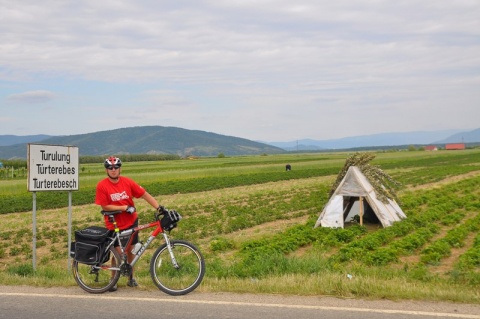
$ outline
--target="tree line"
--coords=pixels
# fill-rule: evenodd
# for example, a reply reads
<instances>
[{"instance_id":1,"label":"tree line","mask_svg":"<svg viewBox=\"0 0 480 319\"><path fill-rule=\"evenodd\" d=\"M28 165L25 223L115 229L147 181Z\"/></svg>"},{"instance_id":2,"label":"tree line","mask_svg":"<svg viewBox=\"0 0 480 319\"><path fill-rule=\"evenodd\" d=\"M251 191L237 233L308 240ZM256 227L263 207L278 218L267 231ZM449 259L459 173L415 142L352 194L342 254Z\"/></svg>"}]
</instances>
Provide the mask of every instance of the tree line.
<instances>
[{"instance_id":1,"label":"tree line","mask_svg":"<svg viewBox=\"0 0 480 319\"><path fill-rule=\"evenodd\" d=\"M178 160L179 160L181 156L169 154L122 154L120 155L115 155L122 159L122 161L130 162L151 161ZM22 159L18 159L6 160L0 159L0 161L3 165L4 168L15 168L13 169L27 168L27 160ZM105 160L105 156L79 156L79 164L94 163L101 163Z\"/></svg>"}]
</instances>

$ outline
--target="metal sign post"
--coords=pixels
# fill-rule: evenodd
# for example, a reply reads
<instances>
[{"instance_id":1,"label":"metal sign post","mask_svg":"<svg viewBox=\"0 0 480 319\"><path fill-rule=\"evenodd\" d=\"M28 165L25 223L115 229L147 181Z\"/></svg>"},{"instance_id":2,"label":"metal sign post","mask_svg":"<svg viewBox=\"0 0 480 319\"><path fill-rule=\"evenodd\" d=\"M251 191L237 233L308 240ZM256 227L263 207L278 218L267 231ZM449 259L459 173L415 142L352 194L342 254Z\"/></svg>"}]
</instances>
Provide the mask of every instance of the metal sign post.
<instances>
[{"instance_id":1,"label":"metal sign post","mask_svg":"<svg viewBox=\"0 0 480 319\"><path fill-rule=\"evenodd\" d=\"M33 270L37 269L36 268L36 192L33 192L33 204L32 223L32 231L33 235L32 244L32 256Z\"/></svg>"},{"instance_id":2,"label":"metal sign post","mask_svg":"<svg viewBox=\"0 0 480 319\"><path fill-rule=\"evenodd\" d=\"M28 144L28 191L33 192L33 212L32 216L33 222L33 250L32 248L33 256L32 260L34 271L36 268L36 191L69 191L68 228L68 265L70 265L70 256L69 252L71 241L71 191L79 189L79 158L78 147L72 146L49 145L43 144Z\"/></svg>"},{"instance_id":3,"label":"metal sign post","mask_svg":"<svg viewBox=\"0 0 480 319\"><path fill-rule=\"evenodd\" d=\"M72 226L72 208L71 210L72 202L72 193L73 192L69 191L68 196L68 243L67 250L68 248L67 267L68 271L70 271L71 263L70 246L71 248L72 236L71 232Z\"/></svg>"}]
</instances>

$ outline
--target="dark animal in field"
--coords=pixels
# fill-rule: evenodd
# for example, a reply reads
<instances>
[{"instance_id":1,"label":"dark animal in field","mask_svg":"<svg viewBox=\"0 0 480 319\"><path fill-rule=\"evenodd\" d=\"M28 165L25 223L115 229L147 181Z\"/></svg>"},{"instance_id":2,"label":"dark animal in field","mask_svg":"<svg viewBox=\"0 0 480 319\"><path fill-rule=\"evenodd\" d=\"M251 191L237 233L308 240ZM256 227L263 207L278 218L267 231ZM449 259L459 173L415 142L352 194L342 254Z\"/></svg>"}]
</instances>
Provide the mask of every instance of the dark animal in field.
<instances>
[{"instance_id":1,"label":"dark animal in field","mask_svg":"<svg viewBox=\"0 0 480 319\"><path fill-rule=\"evenodd\" d=\"M288 164L286 166L286 171L290 171L291 170L291 166L292 165Z\"/></svg>"}]
</instances>

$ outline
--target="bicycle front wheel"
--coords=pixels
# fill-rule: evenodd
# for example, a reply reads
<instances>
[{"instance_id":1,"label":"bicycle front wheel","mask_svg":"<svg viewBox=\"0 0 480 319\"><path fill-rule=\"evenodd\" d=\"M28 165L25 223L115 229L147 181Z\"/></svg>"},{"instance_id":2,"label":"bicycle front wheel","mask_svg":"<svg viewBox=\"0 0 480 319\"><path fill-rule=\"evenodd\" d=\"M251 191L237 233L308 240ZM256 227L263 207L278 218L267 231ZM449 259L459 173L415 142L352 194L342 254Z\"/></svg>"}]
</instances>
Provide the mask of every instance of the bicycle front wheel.
<instances>
[{"instance_id":1,"label":"bicycle front wheel","mask_svg":"<svg viewBox=\"0 0 480 319\"><path fill-rule=\"evenodd\" d=\"M109 250L108 256L102 264L92 265L83 264L73 260L72 267L75 280L82 289L90 293L103 293L107 291L116 284L120 276L120 271L121 259L120 255L112 245Z\"/></svg>"},{"instance_id":2,"label":"bicycle front wheel","mask_svg":"<svg viewBox=\"0 0 480 319\"><path fill-rule=\"evenodd\" d=\"M197 288L203 279L205 272L205 264L203 256L197 248L191 243L181 240L173 240L169 243L172 249L173 259L166 244L164 244L157 249L152 257L150 265L150 273L153 281L160 290L170 295L184 295L192 291Z\"/></svg>"}]
</instances>

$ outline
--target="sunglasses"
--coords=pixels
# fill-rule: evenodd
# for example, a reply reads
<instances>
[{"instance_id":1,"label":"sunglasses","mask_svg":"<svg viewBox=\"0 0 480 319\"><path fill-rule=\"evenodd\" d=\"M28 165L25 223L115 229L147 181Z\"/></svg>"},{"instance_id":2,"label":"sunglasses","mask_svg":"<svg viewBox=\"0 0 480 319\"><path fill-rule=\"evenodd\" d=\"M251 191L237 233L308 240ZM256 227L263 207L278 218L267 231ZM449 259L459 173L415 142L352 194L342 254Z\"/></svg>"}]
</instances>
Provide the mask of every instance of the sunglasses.
<instances>
[{"instance_id":1,"label":"sunglasses","mask_svg":"<svg viewBox=\"0 0 480 319\"><path fill-rule=\"evenodd\" d=\"M106 168L109 170L116 170L120 169L120 166L114 165L115 166L110 166Z\"/></svg>"}]
</instances>

